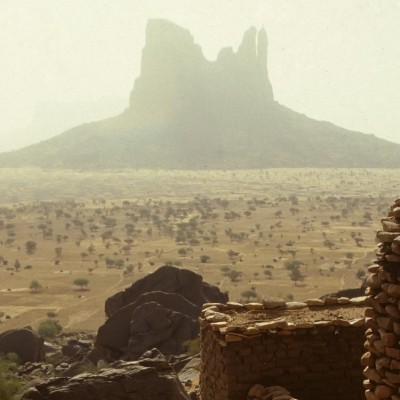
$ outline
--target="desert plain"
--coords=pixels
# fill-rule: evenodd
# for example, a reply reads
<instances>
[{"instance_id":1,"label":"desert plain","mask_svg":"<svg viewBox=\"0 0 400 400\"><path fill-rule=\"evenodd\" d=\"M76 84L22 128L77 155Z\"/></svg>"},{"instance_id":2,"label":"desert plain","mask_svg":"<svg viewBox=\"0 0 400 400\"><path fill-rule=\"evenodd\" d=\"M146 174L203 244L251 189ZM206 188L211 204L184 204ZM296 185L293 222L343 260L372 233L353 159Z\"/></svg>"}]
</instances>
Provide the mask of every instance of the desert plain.
<instances>
[{"instance_id":1,"label":"desert plain","mask_svg":"<svg viewBox=\"0 0 400 400\"><path fill-rule=\"evenodd\" d=\"M227 292L231 301L249 302L267 296L298 300L314 298L343 289L360 287L367 268L375 258L375 233L393 201L400 194L400 172L395 169L281 169L210 171L205 167L203 171L132 170L92 172L31 169L0 169L0 331L29 325L35 328L50 315L55 316L65 331L95 331L105 320L104 303L107 298L165 264L186 268L202 275L204 280Z\"/></svg>"}]
</instances>

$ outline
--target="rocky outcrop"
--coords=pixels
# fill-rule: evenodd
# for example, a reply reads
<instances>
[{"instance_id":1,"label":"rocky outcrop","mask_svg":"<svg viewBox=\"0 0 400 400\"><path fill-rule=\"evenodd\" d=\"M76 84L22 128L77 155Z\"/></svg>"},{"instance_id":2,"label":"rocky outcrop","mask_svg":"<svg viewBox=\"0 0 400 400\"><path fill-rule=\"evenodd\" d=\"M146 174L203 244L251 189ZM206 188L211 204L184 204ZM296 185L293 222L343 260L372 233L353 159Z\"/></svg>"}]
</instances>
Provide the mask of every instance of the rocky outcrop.
<instances>
[{"instance_id":1,"label":"rocky outcrop","mask_svg":"<svg viewBox=\"0 0 400 400\"><path fill-rule=\"evenodd\" d=\"M134 360L147 350L156 347L165 354L182 354L186 349L185 343L197 337L199 333L199 327L198 318L200 314L202 305L207 302L225 302L229 299L226 294L221 293L218 288L203 282L202 277L194 272L170 266L163 266L153 273L137 281L129 288L114 295L106 301L106 313L109 317L105 323L99 328L96 340L96 347L104 352L105 358L110 359L122 358L128 360Z\"/></svg>"},{"instance_id":2,"label":"rocky outcrop","mask_svg":"<svg viewBox=\"0 0 400 400\"><path fill-rule=\"evenodd\" d=\"M7 354L11 352L17 354L22 362L34 362L43 361L45 354L44 339L31 329L27 328L21 328L19 329L14 329L6 331L0 334L0 353Z\"/></svg>"},{"instance_id":3,"label":"rocky outcrop","mask_svg":"<svg viewBox=\"0 0 400 400\"><path fill-rule=\"evenodd\" d=\"M117 362L102 370L97 373L82 373L71 378L63 377L51 379L47 382L28 389L21 397L26 400L109 400L117 399L122 400L146 399L161 400L188 400L189 398L176 375L165 359L160 358L154 359L144 359L134 362Z\"/></svg>"},{"instance_id":4,"label":"rocky outcrop","mask_svg":"<svg viewBox=\"0 0 400 400\"><path fill-rule=\"evenodd\" d=\"M204 303L211 302L225 302L229 299L226 294L220 292L218 288L203 282L202 276L191 271L171 266L162 266L153 273L137 281L130 287L121 292L116 293L115 295L106 300L105 307L106 316L110 317L123 307L136 301L143 294L156 291L179 294L192 304L201 308Z\"/></svg>"},{"instance_id":5,"label":"rocky outcrop","mask_svg":"<svg viewBox=\"0 0 400 400\"><path fill-rule=\"evenodd\" d=\"M159 347L164 353L175 354L183 350L181 345L167 346L169 349L163 347L162 343L168 341L168 335L171 335L182 340L187 340L197 335L199 330L197 320L200 313L201 309L190 302L180 294L155 291L140 295L135 301L125 306L118 310L99 328L96 341L96 345L101 347L106 346L118 351L122 354L127 353L128 348L132 348L133 344L138 347L136 350L132 349L131 354L141 354L148 349L152 347ZM153 304L151 314L142 314L145 310L150 311L147 304ZM167 329L159 331L162 324L166 324ZM163 323L156 319L163 316Z\"/></svg>"},{"instance_id":6,"label":"rocky outcrop","mask_svg":"<svg viewBox=\"0 0 400 400\"><path fill-rule=\"evenodd\" d=\"M130 326L130 335L127 355L128 359L136 359L142 353L150 348L155 347L165 354L182 354L185 350L185 342L195 338L199 332L199 325L197 320L189 317L184 314L174 311L154 302L150 302L137 307L132 314Z\"/></svg>"},{"instance_id":7,"label":"rocky outcrop","mask_svg":"<svg viewBox=\"0 0 400 400\"><path fill-rule=\"evenodd\" d=\"M240 104L244 112L250 112L250 106L264 107L273 102L273 93L267 70L267 50L268 44L265 29L260 30L257 37L257 31L255 27L251 27L244 35L241 43L236 54L231 48L222 49L216 61L212 64L206 60L199 45L195 43L193 38L189 31L165 20L153 19L148 22L146 33L146 45L143 50L142 55L141 74L136 80L130 99L130 106L127 113L137 124L154 126L155 121L159 123L168 121L187 112L194 113L192 101L198 106L197 113L203 116L205 102L218 100L217 105L223 106L228 111L230 106L235 107ZM235 96L230 98L230 105L224 99L228 92ZM260 100L261 104L255 104L254 99ZM193 100L187 104L187 99Z\"/></svg>"},{"instance_id":8,"label":"rocky outcrop","mask_svg":"<svg viewBox=\"0 0 400 400\"><path fill-rule=\"evenodd\" d=\"M68 340L67 343L63 344L62 347L62 352L63 356L74 358L75 357L79 357L80 354L85 355L91 349L92 345L92 343L88 341L84 341L73 338L73 339Z\"/></svg>"}]
</instances>

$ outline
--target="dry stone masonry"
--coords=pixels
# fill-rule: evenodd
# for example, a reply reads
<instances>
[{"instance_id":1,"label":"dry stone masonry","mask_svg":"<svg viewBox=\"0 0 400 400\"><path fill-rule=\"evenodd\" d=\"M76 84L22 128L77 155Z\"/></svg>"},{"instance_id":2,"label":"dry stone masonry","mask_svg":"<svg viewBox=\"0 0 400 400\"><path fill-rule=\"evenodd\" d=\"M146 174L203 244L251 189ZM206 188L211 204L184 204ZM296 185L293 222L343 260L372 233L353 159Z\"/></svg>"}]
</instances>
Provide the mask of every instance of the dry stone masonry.
<instances>
[{"instance_id":1,"label":"dry stone masonry","mask_svg":"<svg viewBox=\"0 0 400 400\"><path fill-rule=\"evenodd\" d=\"M367 380L364 381L366 400L400 400L400 273L400 198L397 198L392 206L386 218L382 219L382 229L377 232L378 245L377 258L374 264L368 268L370 274L367 279L368 307L365 312L367 329L365 347L367 351L363 356L361 361L364 368L364 375Z\"/></svg>"},{"instance_id":2,"label":"dry stone masonry","mask_svg":"<svg viewBox=\"0 0 400 400\"><path fill-rule=\"evenodd\" d=\"M203 305L201 320L202 368L200 379L201 400L238 400L262 398L267 399L292 399L288 392L302 400L364 400L363 376L360 360L364 350L362 345L365 333L365 324L364 313L366 297L351 298L335 298L330 297L323 299L312 299L305 302L285 302L266 299L261 303L242 304L230 302L225 304L211 303ZM270 393L259 397L263 387L282 386L288 390L275 397Z\"/></svg>"}]
</instances>

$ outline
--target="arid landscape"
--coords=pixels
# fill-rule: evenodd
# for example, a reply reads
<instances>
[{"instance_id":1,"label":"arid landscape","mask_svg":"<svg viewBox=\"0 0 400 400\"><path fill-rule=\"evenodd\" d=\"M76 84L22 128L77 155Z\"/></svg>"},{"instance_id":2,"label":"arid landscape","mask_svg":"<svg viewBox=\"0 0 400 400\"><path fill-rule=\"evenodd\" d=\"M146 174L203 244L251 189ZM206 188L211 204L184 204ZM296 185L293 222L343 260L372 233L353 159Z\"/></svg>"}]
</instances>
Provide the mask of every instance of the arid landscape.
<instances>
[{"instance_id":1,"label":"arid landscape","mask_svg":"<svg viewBox=\"0 0 400 400\"><path fill-rule=\"evenodd\" d=\"M35 327L49 315L56 315L64 330L85 330L95 332L105 319L104 306L105 299L165 264L171 264L195 271L203 276L204 280L227 292L231 301L254 301L265 296L299 300L317 297L343 289L359 287L367 267L374 258L375 232L380 218L385 216L392 199L399 196L400 178L398 170L372 169L287 169L216 171L125 170L109 172L46 171L38 169L2 169L0 173L2 199L0 210L0 332L28 325Z\"/></svg>"},{"instance_id":2,"label":"arid landscape","mask_svg":"<svg viewBox=\"0 0 400 400\"><path fill-rule=\"evenodd\" d=\"M389 400L400 400L400 134L398 76L400 6L395 2L336 1L278 2L269 0L184 2L176 1L60 2L3 0L0 4L0 41L4 60L0 76L3 97L0 108L0 400L216 400Z\"/></svg>"}]
</instances>

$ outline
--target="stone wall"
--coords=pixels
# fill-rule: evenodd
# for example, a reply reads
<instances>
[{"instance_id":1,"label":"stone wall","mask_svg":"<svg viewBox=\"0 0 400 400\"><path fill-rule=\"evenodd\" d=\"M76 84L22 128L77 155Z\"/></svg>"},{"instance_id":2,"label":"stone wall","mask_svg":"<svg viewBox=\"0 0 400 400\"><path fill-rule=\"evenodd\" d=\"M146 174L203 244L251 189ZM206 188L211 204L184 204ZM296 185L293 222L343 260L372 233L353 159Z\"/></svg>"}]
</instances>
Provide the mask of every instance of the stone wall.
<instances>
[{"instance_id":1,"label":"stone wall","mask_svg":"<svg viewBox=\"0 0 400 400\"><path fill-rule=\"evenodd\" d=\"M367 329L365 347L367 351L362 358L361 363L365 367L364 374L367 379L364 381L366 400L400 400L400 198L395 200L386 218L382 219L382 229L376 233L379 242L376 262L368 268L370 273L367 279L367 293L369 297L369 306L365 312Z\"/></svg>"},{"instance_id":2,"label":"stone wall","mask_svg":"<svg viewBox=\"0 0 400 400\"><path fill-rule=\"evenodd\" d=\"M328 298L324 300L311 300L306 303L287 303L266 301L262 304L256 303L245 305L234 303L204 305L201 321L202 362L201 383L201 400L245 400L251 386L258 383L267 386L283 385L293 396L302 400L359 400L364 399L363 377L360 359L364 351L363 346L365 328L363 315L365 298L349 299L344 298L338 299Z\"/></svg>"}]
</instances>

